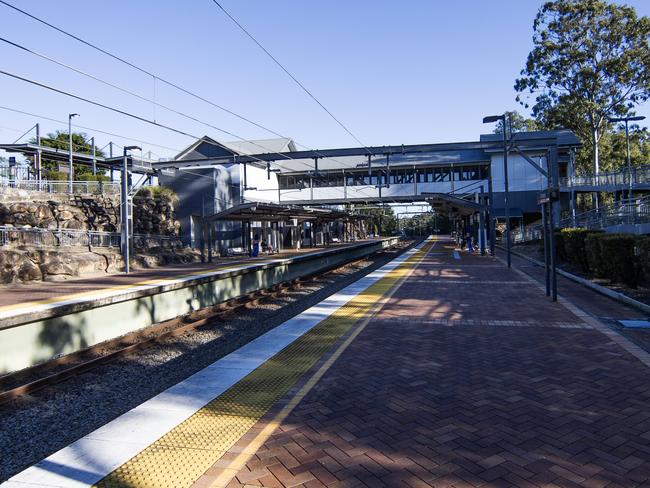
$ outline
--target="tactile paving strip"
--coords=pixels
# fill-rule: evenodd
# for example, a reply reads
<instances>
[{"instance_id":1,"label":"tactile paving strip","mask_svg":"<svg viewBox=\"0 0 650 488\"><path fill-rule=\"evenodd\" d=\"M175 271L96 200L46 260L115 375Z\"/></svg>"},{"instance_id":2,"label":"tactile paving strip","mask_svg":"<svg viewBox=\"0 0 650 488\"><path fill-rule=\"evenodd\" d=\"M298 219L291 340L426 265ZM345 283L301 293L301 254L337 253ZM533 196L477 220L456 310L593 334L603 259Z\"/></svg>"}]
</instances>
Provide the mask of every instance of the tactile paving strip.
<instances>
[{"instance_id":1,"label":"tactile paving strip","mask_svg":"<svg viewBox=\"0 0 650 488\"><path fill-rule=\"evenodd\" d=\"M357 322L366 316L380 299L407 274L410 267L432 247L430 243L356 297L239 382L100 481L96 486L100 488L184 488L189 486L205 472L253 426L257 423L276 401L285 395L310 368Z\"/></svg>"}]
</instances>

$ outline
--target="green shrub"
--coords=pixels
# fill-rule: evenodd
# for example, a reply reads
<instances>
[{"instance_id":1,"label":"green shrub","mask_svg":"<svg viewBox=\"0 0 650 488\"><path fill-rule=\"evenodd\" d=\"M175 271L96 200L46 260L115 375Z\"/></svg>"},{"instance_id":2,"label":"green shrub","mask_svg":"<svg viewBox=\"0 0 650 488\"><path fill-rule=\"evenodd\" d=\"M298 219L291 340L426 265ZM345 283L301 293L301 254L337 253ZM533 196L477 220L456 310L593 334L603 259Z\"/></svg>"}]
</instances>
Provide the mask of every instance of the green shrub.
<instances>
[{"instance_id":1,"label":"green shrub","mask_svg":"<svg viewBox=\"0 0 650 488\"><path fill-rule=\"evenodd\" d=\"M109 180L109 177L103 174L97 174L95 175L87 173L75 175L75 181L96 181L105 182ZM68 181L69 177L68 173L59 171L46 171L44 174L45 179L52 181Z\"/></svg>"},{"instance_id":2,"label":"green shrub","mask_svg":"<svg viewBox=\"0 0 650 488\"><path fill-rule=\"evenodd\" d=\"M607 272L605 268L602 251L602 248L600 244L600 237L604 234L590 234L585 239L585 254L588 265L587 267L590 273L599 278L608 278Z\"/></svg>"},{"instance_id":3,"label":"green shrub","mask_svg":"<svg viewBox=\"0 0 650 488\"><path fill-rule=\"evenodd\" d=\"M637 237L630 234L606 234L598 237L600 249L600 256L601 264L599 265L602 270L603 274L613 282L623 283L633 288L637 287L638 281L638 266L635 252Z\"/></svg>"},{"instance_id":4,"label":"green shrub","mask_svg":"<svg viewBox=\"0 0 650 488\"><path fill-rule=\"evenodd\" d=\"M645 236L641 237L638 237L636 241L636 258L638 270L639 270L640 278L646 284L650 285L650 236Z\"/></svg>"},{"instance_id":5,"label":"green shrub","mask_svg":"<svg viewBox=\"0 0 650 488\"><path fill-rule=\"evenodd\" d=\"M51 171L45 171L44 174L45 179L52 181L67 181L69 178L68 173L63 172L59 171L49 170Z\"/></svg>"},{"instance_id":6,"label":"green shrub","mask_svg":"<svg viewBox=\"0 0 650 488\"><path fill-rule=\"evenodd\" d=\"M176 193L170 188L163 186L153 186L155 187L150 187L154 198L158 198L169 201L174 203L178 201L178 197Z\"/></svg>"},{"instance_id":7,"label":"green shrub","mask_svg":"<svg viewBox=\"0 0 650 488\"><path fill-rule=\"evenodd\" d=\"M604 231L577 228L561 229L563 252L566 258L566 261L579 267L585 272L589 272L589 264L587 257L585 246L585 240L589 235L600 234Z\"/></svg>"}]
</instances>

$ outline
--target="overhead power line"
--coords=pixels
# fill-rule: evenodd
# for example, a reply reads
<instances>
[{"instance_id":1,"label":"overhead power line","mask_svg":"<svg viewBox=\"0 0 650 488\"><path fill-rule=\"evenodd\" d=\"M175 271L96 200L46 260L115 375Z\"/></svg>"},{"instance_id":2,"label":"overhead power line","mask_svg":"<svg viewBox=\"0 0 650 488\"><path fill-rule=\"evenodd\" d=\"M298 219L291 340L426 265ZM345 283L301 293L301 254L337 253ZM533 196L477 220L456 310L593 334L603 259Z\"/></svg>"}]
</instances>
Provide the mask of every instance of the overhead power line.
<instances>
[{"instance_id":1,"label":"overhead power line","mask_svg":"<svg viewBox=\"0 0 650 488\"><path fill-rule=\"evenodd\" d=\"M199 140L198 136L189 133L126 111L72 93L19 75L2 70L0 70L0 74L28 83L53 92L58 93L119 114L161 128L183 135ZM265 165L270 163L261 159L251 155L251 158ZM216 144L227 151L232 152L232 150L223 144L215 141ZM291 169L283 166L276 162L274 162L275 165L290 172ZM307 167L311 167L304 163Z\"/></svg>"},{"instance_id":2,"label":"overhead power line","mask_svg":"<svg viewBox=\"0 0 650 488\"><path fill-rule=\"evenodd\" d=\"M4 5L77 41L108 56L153 78L155 87L155 81L157 80L182 92L227 113L268 132L278 137L288 139L290 138L243 116L172 82L161 77L131 62L69 32L27 12L11 4L4 0L0 0L0 4ZM151 100L127 90L99 79L94 76L60 62L10 41L2 39L7 43L67 68L137 97L155 105L167 108ZM315 150L293 139L296 145L308 150L316 152L319 156L323 156ZM329 158L334 161L351 168L355 168L356 166L342 162L334 158ZM250 142L248 140L239 136L233 134L233 136L243 141ZM310 167L307 163L301 163L306 166ZM275 152L265 148L269 152L273 153ZM272 163L277 166L282 167L277 163Z\"/></svg>"},{"instance_id":3,"label":"overhead power line","mask_svg":"<svg viewBox=\"0 0 650 488\"><path fill-rule=\"evenodd\" d=\"M127 140L146 144L168 150L177 152L181 151L177 148L173 148L155 143L149 142L144 140L118 134L86 126L75 124L75 127L115 137L118 137ZM63 126L67 127L68 122L42 115L28 112L4 106L0 106L0 109L45 120L61 124Z\"/></svg>"},{"instance_id":4,"label":"overhead power line","mask_svg":"<svg viewBox=\"0 0 650 488\"><path fill-rule=\"evenodd\" d=\"M289 139L289 137L271 129L236 112L206 98L190 90L185 88L123 58L86 40L11 4L4 0L0 0L0 3L64 35L69 37L118 61L160 82L178 90L194 98L210 105L239 119L278 137ZM52 59L12 42L5 40L5 42L54 62ZM309 150L314 150L310 148L294 140L297 145ZM74 70L80 73L80 70ZM63 63L56 63L63 65Z\"/></svg>"},{"instance_id":5,"label":"overhead power line","mask_svg":"<svg viewBox=\"0 0 650 488\"><path fill-rule=\"evenodd\" d=\"M344 124L302 83L267 49L235 18L216 0L211 1L249 38L284 72L315 102L342 128L358 143L370 152L365 144Z\"/></svg>"}]
</instances>

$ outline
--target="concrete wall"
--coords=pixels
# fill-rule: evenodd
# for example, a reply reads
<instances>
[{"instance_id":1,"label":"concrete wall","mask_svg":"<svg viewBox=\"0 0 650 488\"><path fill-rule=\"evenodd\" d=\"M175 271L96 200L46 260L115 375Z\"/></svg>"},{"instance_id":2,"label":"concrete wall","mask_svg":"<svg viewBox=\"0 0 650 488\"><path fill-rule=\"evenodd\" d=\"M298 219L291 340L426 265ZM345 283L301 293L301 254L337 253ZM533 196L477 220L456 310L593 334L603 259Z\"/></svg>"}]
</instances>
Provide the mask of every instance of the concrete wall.
<instances>
[{"instance_id":1,"label":"concrete wall","mask_svg":"<svg viewBox=\"0 0 650 488\"><path fill-rule=\"evenodd\" d=\"M0 328L0 374L15 371L61 355L70 353L151 325L261 289L267 288L279 283L322 271L368 255L397 243L397 238L389 238L309 254L265 264L256 264L240 270L214 272L210 276L189 279L139 291L127 291L115 297L67 305L57 311L35 312L4 320Z\"/></svg>"}]
</instances>

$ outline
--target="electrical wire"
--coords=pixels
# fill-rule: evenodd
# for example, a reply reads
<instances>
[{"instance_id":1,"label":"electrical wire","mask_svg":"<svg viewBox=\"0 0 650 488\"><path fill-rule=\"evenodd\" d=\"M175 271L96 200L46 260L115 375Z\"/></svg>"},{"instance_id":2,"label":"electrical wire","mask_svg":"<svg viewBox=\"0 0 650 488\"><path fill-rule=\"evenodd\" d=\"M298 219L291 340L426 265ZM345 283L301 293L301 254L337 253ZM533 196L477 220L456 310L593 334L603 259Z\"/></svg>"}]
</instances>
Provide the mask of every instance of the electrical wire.
<instances>
[{"instance_id":1,"label":"electrical wire","mask_svg":"<svg viewBox=\"0 0 650 488\"><path fill-rule=\"evenodd\" d=\"M345 125L328 109L325 106L319 99L314 96L312 92L308 89L272 54L238 21L216 0L211 1L249 38L283 71L314 101L342 128L357 142L367 150L370 155L371 152L367 146L355 135L351 131L346 125Z\"/></svg>"},{"instance_id":2,"label":"electrical wire","mask_svg":"<svg viewBox=\"0 0 650 488\"><path fill-rule=\"evenodd\" d=\"M157 80L184 93L253 125L281 138L290 139L290 138L279 133L252 120L216 103L201 96L179 85L157 75L133 63L71 33L50 23L23 10L11 4L4 0L0 0L0 4L4 5L77 41L110 57L144 74L153 78L155 87L155 81ZM78 72L79 73L86 74L81 71L42 55L10 41L5 42L12 44L16 47L27 51ZM296 145L311 151L315 151L293 139ZM246 142L251 142L241 137L234 136ZM90 75L87 75L99 81L104 81ZM157 103L150 100L144 99L156 105ZM334 161L336 161L346 166L346 164L331 158ZM144 97L133 94L140 98Z\"/></svg>"}]
</instances>

